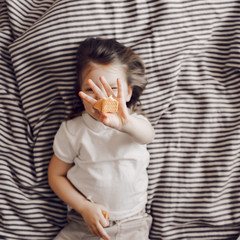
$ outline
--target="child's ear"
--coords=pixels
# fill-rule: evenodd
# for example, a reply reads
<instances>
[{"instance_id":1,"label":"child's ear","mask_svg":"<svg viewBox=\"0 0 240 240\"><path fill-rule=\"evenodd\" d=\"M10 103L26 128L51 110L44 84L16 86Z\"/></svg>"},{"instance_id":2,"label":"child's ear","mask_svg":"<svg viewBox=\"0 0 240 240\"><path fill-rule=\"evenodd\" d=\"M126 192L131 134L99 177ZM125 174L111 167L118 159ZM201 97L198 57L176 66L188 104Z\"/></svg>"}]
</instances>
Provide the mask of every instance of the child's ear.
<instances>
[{"instance_id":1,"label":"child's ear","mask_svg":"<svg viewBox=\"0 0 240 240\"><path fill-rule=\"evenodd\" d=\"M126 102L129 102L132 96L133 88L132 86L128 86L128 93L126 98Z\"/></svg>"}]
</instances>

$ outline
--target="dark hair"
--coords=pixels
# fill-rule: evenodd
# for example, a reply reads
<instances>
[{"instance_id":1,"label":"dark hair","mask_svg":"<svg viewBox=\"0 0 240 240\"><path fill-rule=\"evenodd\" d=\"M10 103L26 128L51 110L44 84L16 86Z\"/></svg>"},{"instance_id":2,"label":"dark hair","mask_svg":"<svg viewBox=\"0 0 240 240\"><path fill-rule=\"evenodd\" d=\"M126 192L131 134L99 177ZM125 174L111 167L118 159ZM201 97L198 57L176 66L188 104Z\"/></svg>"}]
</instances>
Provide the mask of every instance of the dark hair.
<instances>
[{"instance_id":1,"label":"dark hair","mask_svg":"<svg viewBox=\"0 0 240 240\"><path fill-rule=\"evenodd\" d=\"M77 95L81 89L82 81L82 75L83 71L87 69L92 63L101 64L106 64L117 63L122 65L126 75L128 85L132 86L133 90L131 99L126 106L133 109L136 104L139 100L139 98L145 88L147 83L147 79L145 77L145 68L143 63L140 57L136 54L128 47L126 47L114 39L90 38L86 38L80 45L77 52L77 79L75 87L75 93L77 97L78 101L75 105L72 113L70 118L80 115L84 111L84 107L81 98Z\"/></svg>"}]
</instances>

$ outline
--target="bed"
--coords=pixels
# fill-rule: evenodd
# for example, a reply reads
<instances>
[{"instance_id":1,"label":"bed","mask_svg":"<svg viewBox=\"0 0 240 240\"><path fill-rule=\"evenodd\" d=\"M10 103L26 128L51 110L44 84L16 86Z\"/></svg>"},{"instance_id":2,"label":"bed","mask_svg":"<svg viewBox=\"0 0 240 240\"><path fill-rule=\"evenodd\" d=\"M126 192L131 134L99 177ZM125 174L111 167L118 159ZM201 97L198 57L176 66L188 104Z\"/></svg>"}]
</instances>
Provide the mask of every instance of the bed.
<instances>
[{"instance_id":1,"label":"bed","mask_svg":"<svg viewBox=\"0 0 240 240\"><path fill-rule=\"evenodd\" d=\"M149 239L166 240L186 239L197 240L223 240L237 239L240 233L240 34L240 0L234 0L139 0L107 1L95 0L4 0L0 0L0 182L0 239L51 240L66 223L66 207L53 193L48 186L47 177L48 164L52 154L52 144L54 136L60 124L70 112L74 95L76 48L82 40L88 37L115 38L122 43L133 48L142 58L146 66L146 72L149 83L141 99L141 106L155 128L156 136L154 140L148 147L151 157L148 169L149 179L147 211L154 217Z\"/></svg>"}]
</instances>

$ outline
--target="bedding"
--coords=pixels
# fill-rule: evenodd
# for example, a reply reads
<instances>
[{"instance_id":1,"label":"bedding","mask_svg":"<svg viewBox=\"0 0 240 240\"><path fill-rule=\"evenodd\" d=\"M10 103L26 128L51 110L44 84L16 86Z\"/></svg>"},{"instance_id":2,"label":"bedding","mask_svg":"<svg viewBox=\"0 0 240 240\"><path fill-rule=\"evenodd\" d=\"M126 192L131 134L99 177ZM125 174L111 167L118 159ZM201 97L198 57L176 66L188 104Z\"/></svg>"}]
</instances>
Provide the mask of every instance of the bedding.
<instances>
[{"instance_id":1,"label":"bedding","mask_svg":"<svg viewBox=\"0 0 240 240\"><path fill-rule=\"evenodd\" d=\"M66 207L53 193L48 186L47 177L48 163L52 155L52 144L54 136L60 124L70 112L74 98L76 50L80 42L87 37L115 38L122 43L130 47L141 56L146 66L146 74L149 82L141 100L141 107L154 126L156 134L154 141L148 147L151 157L148 170L149 180L147 211L154 217L149 239L165 240L186 239L224 240L237 239L240 233L240 67L240 0L164 0L160 1L144 0L117 0L113 1L89 0L0 0L0 145L0 239L51 240L66 223Z\"/></svg>"}]
</instances>

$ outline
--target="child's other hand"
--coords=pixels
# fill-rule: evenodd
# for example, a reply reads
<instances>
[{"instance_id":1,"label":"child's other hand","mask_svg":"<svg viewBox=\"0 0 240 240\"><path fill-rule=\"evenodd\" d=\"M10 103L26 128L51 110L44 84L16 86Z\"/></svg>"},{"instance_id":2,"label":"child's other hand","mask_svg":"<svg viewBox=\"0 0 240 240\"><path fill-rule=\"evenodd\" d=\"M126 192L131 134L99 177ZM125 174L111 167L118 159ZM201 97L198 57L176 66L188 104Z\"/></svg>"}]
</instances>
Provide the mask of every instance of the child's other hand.
<instances>
[{"instance_id":1,"label":"child's other hand","mask_svg":"<svg viewBox=\"0 0 240 240\"><path fill-rule=\"evenodd\" d=\"M111 96L119 102L118 111L117 113L102 113L94 109L94 104L98 101L95 99L83 92L80 92L79 95L82 99L92 106L93 111L89 111L88 113L93 116L96 120L103 122L105 125L116 129L121 131L124 125L128 122L129 118L129 113L126 104L126 98L124 95L124 91L122 81L119 79L117 79L117 87L118 85L117 93L117 97L116 95L104 77L99 77L101 84L102 82L103 89L101 89L91 80L88 81L88 83L91 88L99 100L100 98Z\"/></svg>"},{"instance_id":2,"label":"child's other hand","mask_svg":"<svg viewBox=\"0 0 240 240\"><path fill-rule=\"evenodd\" d=\"M105 240L110 240L110 238L106 232L104 228L108 226L108 211L104 206L90 202L86 202L86 206L84 206L84 208L81 213L82 216L92 234L93 234L104 239ZM104 218L106 217L107 219Z\"/></svg>"}]
</instances>

